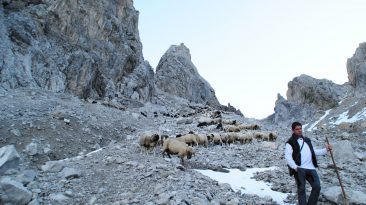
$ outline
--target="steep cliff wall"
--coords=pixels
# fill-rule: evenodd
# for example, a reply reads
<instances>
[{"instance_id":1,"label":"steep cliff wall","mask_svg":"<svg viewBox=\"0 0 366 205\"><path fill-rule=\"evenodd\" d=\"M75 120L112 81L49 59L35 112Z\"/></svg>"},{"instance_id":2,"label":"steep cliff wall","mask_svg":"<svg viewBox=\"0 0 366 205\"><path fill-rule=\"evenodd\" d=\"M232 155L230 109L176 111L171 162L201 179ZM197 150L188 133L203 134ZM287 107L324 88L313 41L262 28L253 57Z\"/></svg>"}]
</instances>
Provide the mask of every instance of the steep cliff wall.
<instances>
[{"instance_id":1,"label":"steep cliff wall","mask_svg":"<svg viewBox=\"0 0 366 205\"><path fill-rule=\"evenodd\" d=\"M71 92L83 98L101 98L118 94L129 98L133 97L142 101L149 101L153 87L153 72L151 67L143 60L141 43L139 39L138 26L138 12L134 9L132 0L74 1L70 0L26 1L4 1L0 4L0 39L2 43L0 47L1 58L0 65L0 86L6 89L21 87L39 87L58 92Z\"/></svg>"}]
</instances>

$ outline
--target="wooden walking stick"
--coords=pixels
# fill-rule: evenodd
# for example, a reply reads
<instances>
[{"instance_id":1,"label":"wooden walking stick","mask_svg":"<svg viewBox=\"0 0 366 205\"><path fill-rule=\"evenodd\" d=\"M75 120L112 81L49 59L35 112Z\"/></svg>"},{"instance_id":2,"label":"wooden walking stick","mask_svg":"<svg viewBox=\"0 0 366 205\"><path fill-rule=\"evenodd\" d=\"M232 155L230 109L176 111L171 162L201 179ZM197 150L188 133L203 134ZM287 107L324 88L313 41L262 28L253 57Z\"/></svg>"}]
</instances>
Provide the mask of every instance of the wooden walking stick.
<instances>
[{"instance_id":1,"label":"wooden walking stick","mask_svg":"<svg viewBox=\"0 0 366 205\"><path fill-rule=\"evenodd\" d=\"M346 195L345 190L344 192L344 187L343 187L341 179L339 174L338 169L335 162L332 151L333 150L329 149L333 163L333 165L337 175L339 183L340 184L343 196L345 205L349 205ZM328 136L325 136L327 144L330 145L329 141L327 137Z\"/></svg>"}]
</instances>

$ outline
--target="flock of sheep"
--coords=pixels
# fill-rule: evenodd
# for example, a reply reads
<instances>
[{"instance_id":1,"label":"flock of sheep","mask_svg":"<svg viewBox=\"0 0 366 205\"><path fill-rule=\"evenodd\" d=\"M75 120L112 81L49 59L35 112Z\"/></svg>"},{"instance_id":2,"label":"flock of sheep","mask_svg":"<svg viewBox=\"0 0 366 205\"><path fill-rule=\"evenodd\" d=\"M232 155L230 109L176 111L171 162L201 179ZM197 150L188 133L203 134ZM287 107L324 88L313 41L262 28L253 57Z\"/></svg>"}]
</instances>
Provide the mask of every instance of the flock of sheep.
<instances>
[{"instance_id":1,"label":"flock of sheep","mask_svg":"<svg viewBox=\"0 0 366 205\"><path fill-rule=\"evenodd\" d=\"M260 126L255 124L253 125L237 124L236 120L225 120L221 118L219 111L215 111L210 117L204 117L199 119L198 127L213 125L218 125L215 127L221 131L208 134L198 134L191 132L183 135L179 134L175 136L160 135L155 133L148 132L142 133L139 137L139 145L146 150L153 149L155 155L155 150L158 146L162 146L162 150L163 158L166 153L170 159L170 154L176 154L181 158L181 162L184 166L184 158L190 159L195 153L192 146L203 146L207 148L210 145L229 145L233 143L241 143L239 144L251 143L253 139L260 140L274 141L277 139L277 135L272 132L264 131L260 131Z\"/></svg>"}]
</instances>

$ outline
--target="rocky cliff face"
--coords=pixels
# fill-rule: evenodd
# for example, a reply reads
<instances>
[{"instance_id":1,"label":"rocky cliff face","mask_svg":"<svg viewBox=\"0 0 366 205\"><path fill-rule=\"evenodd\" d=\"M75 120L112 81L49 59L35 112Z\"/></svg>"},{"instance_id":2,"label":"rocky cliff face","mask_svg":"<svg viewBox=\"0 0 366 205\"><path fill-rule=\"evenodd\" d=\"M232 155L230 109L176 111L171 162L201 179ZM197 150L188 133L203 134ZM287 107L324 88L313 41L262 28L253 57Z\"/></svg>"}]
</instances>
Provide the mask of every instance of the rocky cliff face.
<instances>
[{"instance_id":1,"label":"rocky cliff face","mask_svg":"<svg viewBox=\"0 0 366 205\"><path fill-rule=\"evenodd\" d=\"M269 117L270 121L275 123L278 124L283 124L287 127L288 127L290 122L297 121L308 121L316 112L316 111L312 106L305 104L298 104L285 99L284 97L279 94L278 93L277 99L275 103L274 114Z\"/></svg>"},{"instance_id":2,"label":"rocky cliff face","mask_svg":"<svg viewBox=\"0 0 366 205\"><path fill-rule=\"evenodd\" d=\"M355 53L352 57L347 60L347 66L348 78L351 85L355 88L357 95L365 95L366 87L366 43L361 43L357 49L356 49Z\"/></svg>"},{"instance_id":3,"label":"rocky cliff face","mask_svg":"<svg viewBox=\"0 0 366 205\"><path fill-rule=\"evenodd\" d=\"M317 109L324 110L331 108L337 105L341 98L345 96L349 87L336 84L329 80L323 79L316 79L309 76L303 74L302 76L296 77L288 83L287 97L288 101L298 104L305 104L310 105Z\"/></svg>"},{"instance_id":4,"label":"rocky cliff face","mask_svg":"<svg viewBox=\"0 0 366 205\"><path fill-rule=\"evenodd\" d=\"M0 64L0 86L6 89L21 87L39 87L58 92L70 92L84 98L101 98L118 94L143 101L149 101L153 87L153 72L149 64L143 61L142 48L138 32L138 12L134 9L132 0L116 0L110 1L104 0L95 2L89 1L9 1L3 0L0 6L0 39L2 43L0 49L2 60Z\"/></svg>"},{"instance_id":5,"label":"rocky cliff face","mask_svg":"<svg viewBox=\"0 0 366 205\"><path fill-rule=\"evenodd\" d=\"M183 43L177 46L173 45L168 49L161 59L156 69L155 83L158 88L166 92L189 100L198 103L207 104L211 106L216 107L221 106L216 97L214 89L210 85L209 83L200 76L196 68L192 62L189 50Z\"/></svg>"},{"instance_id":6,"label":"rocky cliff face","mask_svg":"<svg viewBox=\"0 0 366 205\"><path fill-rule=\"evenodd\" d=\"M289 122L296 121L306 122L312 119L317 112L318 111L324 111L336 107L340 101L352 92L352 87L346 84L344 85L338 85L329 80L323 79L316 79L306 75L303 75L296 77L288 83L287 100L280 95L275 103L274 114L267 119L273 122L288 124Z\"/></svg>"}]
</instances>

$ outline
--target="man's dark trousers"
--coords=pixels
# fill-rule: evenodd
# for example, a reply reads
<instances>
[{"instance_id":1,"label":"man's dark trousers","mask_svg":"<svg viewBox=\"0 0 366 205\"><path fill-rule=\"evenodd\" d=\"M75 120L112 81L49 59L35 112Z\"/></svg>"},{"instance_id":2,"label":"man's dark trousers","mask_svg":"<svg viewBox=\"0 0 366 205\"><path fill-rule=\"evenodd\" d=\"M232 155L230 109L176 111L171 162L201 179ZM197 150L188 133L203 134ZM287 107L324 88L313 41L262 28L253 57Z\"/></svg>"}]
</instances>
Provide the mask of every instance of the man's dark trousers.
<instances>
[{"instance_id":1,"label":"man's dark trousers","mask_svg":"<svg viewBox=\"0 0 366 205\"><path fill-rule=\"evenodd\" d=\"M318 175L316 171L317 170L309 169L297 168L297 171L294 176L296 181L297 187L298 197L298 201L299 205L316 205L319 197L321 186L320 188L320 183ZM312 189L311 193L309 197L308 203L306 203L306 193L305 186L307 180L311 185Z\"/></svg>"}]
</instances>

